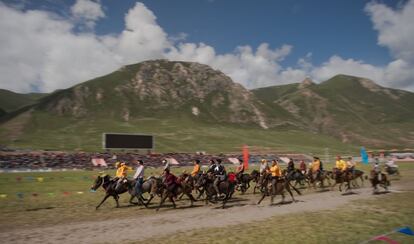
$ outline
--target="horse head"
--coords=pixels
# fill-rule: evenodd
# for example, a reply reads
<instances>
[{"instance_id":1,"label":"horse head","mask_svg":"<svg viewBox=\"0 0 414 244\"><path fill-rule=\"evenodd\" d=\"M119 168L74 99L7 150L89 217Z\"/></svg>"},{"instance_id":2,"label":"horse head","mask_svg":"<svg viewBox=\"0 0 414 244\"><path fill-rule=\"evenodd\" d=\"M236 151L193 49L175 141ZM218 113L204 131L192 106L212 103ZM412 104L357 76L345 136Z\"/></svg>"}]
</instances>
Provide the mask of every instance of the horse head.
<instances>
[{"instance_id":1,"label":"horse head","mask_svg":"<svg viewBox=\"0 0 414 244\"><path fill-rule=\"evenodd\" d=\"M110 178L109 175L101 175L97 176L92 186L91 185L91 190L92 190L96 191L100 186L107 182L109 182Z\"/></svg>"}]
</instances>

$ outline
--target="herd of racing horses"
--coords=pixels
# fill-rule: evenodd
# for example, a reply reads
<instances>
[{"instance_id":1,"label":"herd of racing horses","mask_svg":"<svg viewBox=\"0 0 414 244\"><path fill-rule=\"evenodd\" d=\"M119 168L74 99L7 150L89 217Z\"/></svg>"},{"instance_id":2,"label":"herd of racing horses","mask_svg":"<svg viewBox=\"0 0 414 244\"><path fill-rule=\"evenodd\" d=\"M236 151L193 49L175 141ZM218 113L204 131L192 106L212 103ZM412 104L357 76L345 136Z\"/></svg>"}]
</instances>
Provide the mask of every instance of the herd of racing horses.
<instances>
[{"instance_id":1,"label":"herd of racing horses","mask_svg":"<svg viewBox=\"0 0 414 244\"><path fill-rule=\"evenodd\" d=\"M334 169L332 171L324 170L315 175L295 169L294 173L283 170L282 175L283 176L274 181L271 174L266 172L261 174L256 169L249 173L244 173L236 176L229 173L225 179L219 182L218 187L214 186L215 175L204 172L194 176L186 173L181 174L177 179L174 187L167 187L164 183L164 176L157 177L151 176L143 182L141 192L137 194L135 188L135 180L126 179L120 185L108 175L101 175L96 178L91 189L95 191L100 187L104 189L106 194L102 200L96 208L97 210L109 197L113 197L116 202L116 206L119 207L119 195L129 192L130 196L130 203L136 205L141 204L147 208L153 198L157 196L161 199L156 209L158 211L163 205L168 198L171 201L174 208L176 208L175 199L181 200L182 196L187 196L191 202L191 207L195 201L204 199L205 204L211 203L216 204L221 203L221 207L225 209L225 204L231 199L235 191L240 191L242 195L249 189L251 183L255 183L253 190L253 194L259 193L261 196L257 204L261 203L265 197L270 197L270 203L273 204L274 196L281 195L282 199L281 203L284 203L286 191L290 196L293 202L296 202L293 192L301 195L300 189L306 188L311 189L327 189L324 187L331 187L331 191L337 184L340 192L345 184L345 192L363 185L368 176L364 176L364 172L356 169L352 172L344 172ZM379 186L383 187L387 192L390 182L386 174L371 171L369 179L376 194ZM145 192L149 196L148 200L144 196ZM197 198L192 195L197 193ZM133 201L137 198L137 202Z\"/></svg>"}]
</instances>

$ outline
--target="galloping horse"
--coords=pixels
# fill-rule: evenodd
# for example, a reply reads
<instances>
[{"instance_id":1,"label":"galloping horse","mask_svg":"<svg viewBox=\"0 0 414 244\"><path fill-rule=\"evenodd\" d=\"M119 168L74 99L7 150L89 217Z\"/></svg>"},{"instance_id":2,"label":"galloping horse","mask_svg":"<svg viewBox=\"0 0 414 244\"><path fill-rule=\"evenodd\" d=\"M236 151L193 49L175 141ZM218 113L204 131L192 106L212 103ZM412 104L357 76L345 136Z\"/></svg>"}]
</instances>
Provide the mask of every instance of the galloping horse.
<instances>
[{"instance_id":1,"label":"galloping horse","mask_svg":"<svg viewBox=\"0 0 414 244\"><path fill-rule=\"evenodd\" d=\"M291 188L299 194L297 195L301 195L300 191L290 184L290 182L283 177L279 178L276 182L277 183L273 184L271 174L266 174L264 179L263 186L264 190L261 198L257 204L260 204L266 196L270 196L271 198L271 204L273 204L274 197L279 194L282 196L282 202L284 202L285 196L285 190L288 192L291 197L293 202L296 202L292 193Z\"/></svg>"},{"instance_id":2,"label":"galloping horse","mask_svg":"<svg viewBox=\"0 0 414 244\"><path fill-rule=\"evenodd\" d=\"M224 208L227 201L230 199L234 192L235 188L234 183L230 182L227 180L221 181L218 186L219 192L217 193L216 189L214 187L214 175L210 174L201 174L198 179L197 183L196 184L197 187L202 187L206 193L206 197L205 201L206 205L210 200L210 202L215 203L213 200L214 196L217 196L217 194L223 194L226 195L222 198L216 200L222 200L222 208Z\"/></svg>"},{"instance_id":3,"label":"galloping horse","mask_svg":"<svg viewBox=\"0 0 414 244\"><path fill-rule=\"evenodd\" d=\"M167 198L173 203L173 207L176 208L176 203L175 205L174 197L176 197L183 193L184 194L188 196L191 202L191 206L193 206L193 202L197 201L191 194L192 190L192 186L183 179L185 178L181 176L175 184L173 188L174 189L170 189L163 184L161 184L161 187L162 191L160 204L156 210L158 211L161 207Z\"/></svg>"},{"instance_id":4,"label":"galloping horse","mask_svg":"<svg viewBox=\"0 0 414 244\"><path fill-rule=\"evenodd\" d=\"M124 193L128 191L131 196L129 203L134 204L132 200L135 196L135 190L134 188L135 184L135 180L132 181L126 180L126 182L116 187L117 184L116 181L111 180L113 179L108 175L101 175L103 176L98 176L95 180L93 185L92 185L91 189L95 191L100 187L102 186L102 187L105 191L105 195L101 202L96 206L96 210L97 209L106 201L108 197L112 196L116 202L116 207L119 207L119 195ZM138 199L146 208L147 206L143 201L142 199L138 197Z\"/></svg>"},{"instance_id":5,"label":"galloping horse","mask_svg":"<svg viewBox=\"0 0 414 244\"><path fill-rule=\"evenodd\" d=\"M381 174L380 180L378 173L377 173L373 170L372 169L370 176L371 176L370 179L373 189L374 188L373 192L374 194L378 192L378 190L377 186L379 185L385 189L387 192L388 190L388 186L390 186L390 182L387 178L387 175L383 173L379 173Z\"/></svg>"}]
</instances>

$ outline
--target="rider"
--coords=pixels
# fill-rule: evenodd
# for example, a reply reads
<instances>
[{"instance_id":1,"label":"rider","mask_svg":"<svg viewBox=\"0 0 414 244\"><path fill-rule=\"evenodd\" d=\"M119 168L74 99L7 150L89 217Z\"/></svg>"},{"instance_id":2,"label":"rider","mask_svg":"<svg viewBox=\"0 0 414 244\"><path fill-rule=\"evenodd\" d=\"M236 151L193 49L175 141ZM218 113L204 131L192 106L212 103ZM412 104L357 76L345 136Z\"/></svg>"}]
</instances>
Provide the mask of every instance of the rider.
<instances>
[{"instance_id":1,"label":"rider","mask_svg":"<svg viewBox=\"0 0 414 244\"><path fill-rule=\"evenodd\" d=\"M141 194L141 190L144 178L144 164L142 160L138 160L137 162L138 166L134 175L133 179L137 180L136 181L135 188L136 195L140 195Z\"/></svg>"},{"instance_id":2,"label":"rider","mask_svg":"<svg viewBox=\"0 0 414 244\"><path fill-rule=\"evenodd\" d=\"M269 167L266 159L262 159L261 162L259 172L260 174L259 183L261 186L264 180L265 173L269 170Z\"/></svg>"},{"instance_id":3,"label":"rider","mask_svg":"<svg viewBox=\"0 0 414 244\"><path fill-rule=\"evenodd\" d=\"M270 174L271 172L272 185L273 189L275 189L275 185L277 181L282 174L281 175L281 170L279 166L277 161L273 159L272 161L272 165L268 171Z\"/></svg>"},{"instance_id":4,"label":"rider","mask_svg":"<svg viewBox=\"0 0 414 244\"><path fill-rule=\"evenodd\" d=\"M307 170L307 167L305 162L303 161L305 160L301 160L299 167L300 170L302 174L305 174Z\"/></svg>"},{"instance_id":5,"label":"rider","mask_svg":"<svg viewBox=\"0 0 414 244\"><path fill-rule=\"evenodd\" d=\"M314 161L313 161L311 166L311 170L310 172L313 180L316 180L320 174L321 172L321 163L319 158L317 157L313 157Z\"/></svg>"},{"instance_id":6,"label":"rider","mask_svg":"<svg viewBox=\"0 0 414 244\"><path fill-rule=\"evenodd\" d=\"M353 175L351 176L354 176L355 170L355 166L356 166L355 162L354 162L352 157L348 157L348 160L346 162L347 168L347 172L349 172Z\"/></svg>"},{"instance_id":7,"label":"rider","mask_svg":"<svg viewBox=\"0 0 414 244\"><path fill-rule=\"evenodd\" d=\"M194 166L192 172L191 171L191 176L194 177L199 174L200 170L200 160L196 159L195 161L194 159Z\"/></svg>"},{"instance_id":8,"label":"rider","mask_svg":"<svg viewBox=\"0 0 414 244\"><path fill-rule=\"evenodd\" d=\"M336 159L336 162L335 167L337 171L337 174L345 172L347 168L347 165L345 161L340 158L342 157L338 155Z\"/></svg>"},{"instance_id":9,"label":"rider","mask_svg":"<svg viewBox=\"0 0 414 244\"><path fill-rule=\"evenodd\" d=\"M243 174L245 169L244 170L244 165L242 159L239 159L239 164L236 169L236 177L239 183L241 184L241 178Z\"/></svg>"},{"instance_id":10,"label":"rider","mask_svg":"<svg viewBox=\"0 0 414 244\"><path fill-rule=\"evenodd\" d=\"M290 158L287 166L287 179L290 179L294 173L295 171L295 167L294 162L292 158Z\"/></svg>"},{"instance_id":11,"label":"rider","mask_svg":"<svg viewBox=\"0 0 414 244\"><path fill-rule=\"evenodd\" d=\"M213 159L210 159L209 162L209 164L207 172L208 173L214 174L214 170L216 166L216 165Z\"/></svg>"},{"instance_id":12,"label":"rider","mask_svg":"<svg viewBox=\"0 0 414 244\"><path fill-rule=\"evenodd\" d=\"M170 164L168 160L167 159L163 159L162 162L163 166L164 164L164 170L163 168L164 172L168 169L169 171L170 169Z\"/></svg>"},{"instance_id":13,"label":"rider","mask_svg":"<svg viewBox=\"0 0 414 244\"><path fill-rule=\"evenodd\" d=\"M168 191L171 192L176 198L176 193L175 189L176 185L177 177L171 173L169 168L167 168L163 171L165 172L164 177L165 175L164 183Z\"/></svg>"},{"instance_id":14,"label":"rider","mask_svg":"<svg viewBox=\"0 0 414 244\"><path fill-rule=\"evenodd\" d=\"M215 178L214 183L214 187L217 193L217 197L220 197L219 187L218 186L221 181L225 180L226 174L226 172L224 166L221 165L221 159L217 159L216 162L216 164L214 168L214 172Z\"/></svg>"},{"instance_id":15,"label":"rider","mask_svg":"<svg viewBox=\"0 0 414 244\"><path fill-rule=\"evenodd\" d=\"M398 165L395 164L391 157L390 157L385 164L385 168L387 172L387 173L392 174L396 172L397 170L398 172Z\"/></svg>"},{"instance_id":16,"label":"rider","mask_svg":"<svg viewBox=\"0 0 414 244\"><path fill-rule=\"evenodd\" d=\"M121 162L119 166L116 173L116 177L118 177L117 184L116 183L116 188L118 188L121 184L123 182L127 179L127 174L128 170L133 170L133 168L127 166L125 162Z\"/></svg>"},{"instance_id":17,"label":"rider","mask_svg":"<svg viewBox=\"0 0 414 244\"><path fill-rule=\"evenodd\" d=\"M381 181L382 174L381 173L381 168L379 164L379 162L375 162L374 167L373 165L373 170L376 175L378 180Z\"/></svg>"}]
</instances>

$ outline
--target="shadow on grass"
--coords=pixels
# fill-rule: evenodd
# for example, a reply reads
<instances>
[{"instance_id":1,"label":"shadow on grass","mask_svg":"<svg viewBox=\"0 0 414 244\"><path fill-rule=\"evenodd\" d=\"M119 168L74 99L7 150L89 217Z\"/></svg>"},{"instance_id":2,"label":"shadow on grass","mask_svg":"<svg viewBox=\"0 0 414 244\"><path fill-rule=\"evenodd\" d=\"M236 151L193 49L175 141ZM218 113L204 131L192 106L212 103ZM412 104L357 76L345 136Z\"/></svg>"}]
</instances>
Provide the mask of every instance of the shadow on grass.
<instances>
[{"instance_id":1,"label":"shadow on grass","mask_svg":"<svg viewBox=\"0 0 414 244\"><path fill-rule=\"evenodd\" d=\"M381 195L391 193L391 191L377 191L379 192L375 192L372 194L377 195Z\"/></svg>"},{"instance_id":2,"label":"shadow on grass","mask_svg":"<svg viewBox=\"0 0 414 244\"><path fill-rule=\"evenodd\" d=\"M44 207L40 208L36 208L26 209L26 211L33 211L46 210L55 209L55 207Z\"/></svg>"},{"instance_id":3,"label":"shadow on grass","mask_svg":"<svg viewBox=\"0 0 414 244\"><path fill-rule=\"evenodd\" d=\"M344 193L340 194L343 196L352 195L357 195L360 193L356 192L355 192L351 190L349 191L348 191Z\"/></svg>"}]
</instances>

